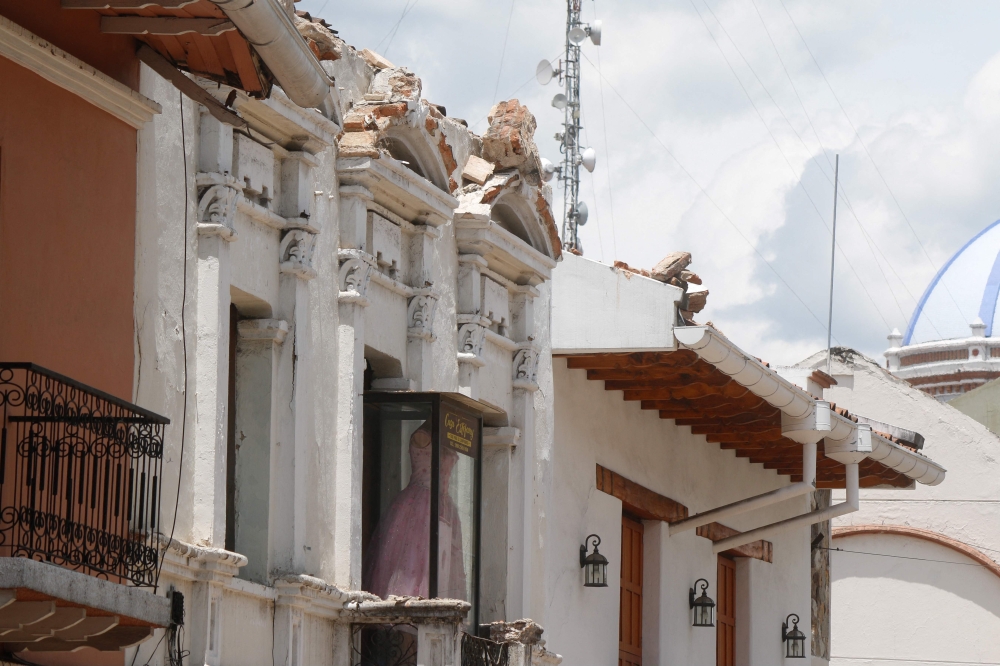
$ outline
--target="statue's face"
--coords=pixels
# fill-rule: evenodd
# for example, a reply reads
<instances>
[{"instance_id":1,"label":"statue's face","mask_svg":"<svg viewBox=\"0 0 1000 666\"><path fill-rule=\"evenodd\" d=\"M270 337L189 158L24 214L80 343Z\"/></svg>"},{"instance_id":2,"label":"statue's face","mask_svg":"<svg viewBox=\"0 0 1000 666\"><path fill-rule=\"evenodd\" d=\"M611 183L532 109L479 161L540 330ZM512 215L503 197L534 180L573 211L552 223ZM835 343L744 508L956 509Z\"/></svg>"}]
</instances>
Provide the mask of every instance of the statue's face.
<instances>
[{"instance_id":1,"label":"statue's face","mask_svg":"<svg viewBox=\"0 0 1000 666\"><path fill-rule=\"evenodd\" d=\"M420 428L411 435L411 442L419 448L425 448L431 444L431 436L429 432Z\"/></svg>"}]
</instances>

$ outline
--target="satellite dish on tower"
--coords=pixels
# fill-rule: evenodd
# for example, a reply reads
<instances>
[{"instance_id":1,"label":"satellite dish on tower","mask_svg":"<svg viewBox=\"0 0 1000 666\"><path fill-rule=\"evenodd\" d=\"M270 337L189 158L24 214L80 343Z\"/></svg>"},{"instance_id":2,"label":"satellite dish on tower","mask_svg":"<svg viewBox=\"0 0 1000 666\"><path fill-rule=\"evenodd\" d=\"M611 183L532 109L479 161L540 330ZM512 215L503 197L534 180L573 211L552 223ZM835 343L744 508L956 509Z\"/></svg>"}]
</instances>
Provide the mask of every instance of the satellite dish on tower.
<instances>
[{"instance_id":1,"label":"satellite dish on tower","mask_svg":"<svg viewBox=\"0 0 1000 666\"><path fill-rule=\"evenodd\" d=\"M540 176L543 182L549 182L553 178L555 171L555 166L551 161L544 157L540 159Z\"/></svg>"},{"instance_id":2,"label":"satellite dish on tower","mask_svg":"<svg viewBox=\"0 0 1000 666\"><path fill-rule=\"evenodd\" d=\"M556 73L550 62L546 59L541 61L536 68L536 79L541 85L545 85L549 83Z\"/></svg>"},{"instance_id":3,"label":"satellite dish on tower","mask_svg":"<svg viewBox=\"0 0 1000 666\"><path fill-rule=\"evenodd\" d=\"M569 32L568 36L570 41L575 44L579 44L584 41L587 37L587 32L585 28L581 26L574 26Z\"/></svg>"},{"instance_id":4,"label":"satellite dish on tower","mask_svg":"<svg viewBox=\"0 0 1000 666\"><path fill-rule=\"evenodd\" d=\"M581 163L588 172L593 172L596 166L596 151L592 148L587 148L582 152L581 159Z\"/></svg>"},{"instance_id":5,"label":"satellite dish on tower","mask_svg":"<svg viewBox=\"0 0 1000 666\"><path fill-rule=\"evenodd\" d=\"M553 98L551 104L553 107L561 110L566 108L567 104L567 99L566 95L562 93L557 93Z\"/></svg>"},{"instance_id":6,"label":"satellite dish on tower","mask_svg":"<svg viewBox=\"0 0 1000 666\"><path fill-rule=\"evenodd\" d=\"M576 210L577 222L578 226L584 226L588 219L589 215L589 211L587 205L583 202L579 202Z\"/></svg>"},{"instance_id":7,"label":"satellite dish on tower","mask_svg":"<svg viewBox=\"0 0 1000 666\"><path fill-rule=\"evenodd\" d=\"M601 43L601 38L602 20L595 20L591 26L589 31L591 40L593 44L599 46Z\"/></svg>"}]
</instances>

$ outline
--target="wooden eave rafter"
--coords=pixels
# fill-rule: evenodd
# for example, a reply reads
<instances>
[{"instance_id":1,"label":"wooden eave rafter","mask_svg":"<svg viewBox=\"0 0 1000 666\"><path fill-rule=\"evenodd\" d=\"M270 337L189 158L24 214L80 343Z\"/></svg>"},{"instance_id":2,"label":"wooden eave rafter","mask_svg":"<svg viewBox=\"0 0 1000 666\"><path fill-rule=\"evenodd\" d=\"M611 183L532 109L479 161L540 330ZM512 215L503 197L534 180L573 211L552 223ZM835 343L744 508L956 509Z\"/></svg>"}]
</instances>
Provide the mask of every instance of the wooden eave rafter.
<instances>
[{"instance_id":1,"label":"wooden eave rafter","mask_svg":"<svg viewBox=\"0 0 1000 666\"><path fill-rule=\"evenodd\" d=\"M802 445L781 436L781 412L690 351L681 349L667 352L609 353L565 356L568 368L586 370L588 379L605 382L605 390L621 391L625 400L639 401L642 409L658 411L660 418L675 420L678 425L691 427L693 434L705 436L708 443L733 452L735 456L790 477L792 482L801 480ZM874 460L866 459L860 465L861 487L910 487L913 480ZM818 444L817 488L844 488L846 481L845 465L825 456L822 442Z\"/></svg>"},{"instance_id":2,"label":"wooden eave rafter","mask_svg":"<svg viewBox=\"0 0 1000 666\"><path fill-rule=\"evenodd\" d=\"M102 15L102 31L131 34L154 49L176 67L207 79L243 90L254 97L265 98L270 94L273 78L250 44L231 23L219 7L207 0L160 0L156 2L141 0L62 0L63 10L94 10Z\"/></svg>"}]
</instances>

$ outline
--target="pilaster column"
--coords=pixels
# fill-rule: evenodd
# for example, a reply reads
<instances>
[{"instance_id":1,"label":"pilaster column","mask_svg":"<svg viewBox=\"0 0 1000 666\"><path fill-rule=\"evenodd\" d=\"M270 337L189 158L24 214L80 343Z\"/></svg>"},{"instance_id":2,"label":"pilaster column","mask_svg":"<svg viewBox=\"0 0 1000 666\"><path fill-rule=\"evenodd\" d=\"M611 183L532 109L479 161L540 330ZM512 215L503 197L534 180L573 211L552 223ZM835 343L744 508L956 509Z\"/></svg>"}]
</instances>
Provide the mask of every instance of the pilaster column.
<instances>
[{"instance_id":1,"label":"pilaster column","mask_svg":"<svg viewBox=\"0 0 1000 666\"><path fill-rule=\"evenodd\" d=\"M361 528L363 425L363 394L365 326L364 308L368 306L367 291L372 273L375 269L371 257L356 249L340 249L339 255L338 339L337 439L335 453L335 500L332 509L335 513L333 538L335 583L350 589L359 589L361 585ZM353 210L349 217L358 215L359 211Z\"/></svg>"},{"instance_id":2,"label":"pilaster column","mask_svg":"<svg viewBox=\"0 0 1000 666\"><path fill-rule=\"evenodd\" d=\"M197 275L197 349L194 382L197 418L195 424L193 478L190 482L193 493L193 515L191 540L221 548L225 542L227 417L230 319L230 270L229 243L236 239L233 223L239 191L235 180L225 174L199 173L196 178L199 194L197 214L198 246Z\"/></svg>"}]
</instances>

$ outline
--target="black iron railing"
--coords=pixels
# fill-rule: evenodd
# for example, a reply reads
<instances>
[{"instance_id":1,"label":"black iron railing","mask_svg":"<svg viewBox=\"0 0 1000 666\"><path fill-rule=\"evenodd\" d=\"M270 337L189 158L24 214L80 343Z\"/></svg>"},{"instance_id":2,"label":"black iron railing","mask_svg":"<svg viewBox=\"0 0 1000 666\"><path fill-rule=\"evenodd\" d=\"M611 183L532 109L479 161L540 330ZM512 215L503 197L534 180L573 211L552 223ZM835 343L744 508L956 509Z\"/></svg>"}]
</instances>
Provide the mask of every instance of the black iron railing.
<instances>
[{"instance_id":1,"label":"black iron railing","mask_svg":"<svg viewBox=\"0 0 1000 666\"><path fill-rule=\"evenodd\" d=\"M159 561L160 545L158 518L161 491L164 427L169 420L61 375L29 363L0 363L0 556L31 558L50 562L118 582L129 582L138 586L154 586Z\"/></svg>"},{"instance_id":2,"label":"black iron railing","mask_svg":"<svg viewBox=\"0 0 1000 666\"><path fill-rule=\"evenodd\" d=\"M418 631L416 626L406 623L401 624L358 624L353 626L352 633L353 666L417 666L417 647Z\"/></svg>"},{"instance_id":3,"label":"black iron railing","mask_svg":"<svg viewBox=\"0 0 1000 666\"><path fill-rule=\"evenodd\" d=\"M462 634L462 666L509 666L509 644L504 642L498 642L483 638L477 637L467 633Z\"/></svg>"}]
</instances>

